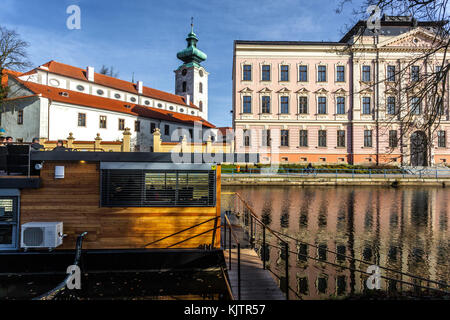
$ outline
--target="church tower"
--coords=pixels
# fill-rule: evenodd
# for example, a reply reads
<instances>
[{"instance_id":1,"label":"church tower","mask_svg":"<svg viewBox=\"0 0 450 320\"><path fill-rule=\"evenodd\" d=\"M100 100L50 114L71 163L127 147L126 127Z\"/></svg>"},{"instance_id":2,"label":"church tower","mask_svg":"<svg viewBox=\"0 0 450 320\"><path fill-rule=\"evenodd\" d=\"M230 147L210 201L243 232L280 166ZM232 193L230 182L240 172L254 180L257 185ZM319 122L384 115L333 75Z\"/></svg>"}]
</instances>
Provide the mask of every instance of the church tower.
<instances>
[{"instance_id":1,"label":"church tower","mask_svg":"<svg viewBox=\"0 0 450 320\"><path fill-rule=\"evenodd\" d=\"M189 101L197 106L200 110L200 116L207 121L208 117L208 76L209 74L201 64L207 57L207 55L197 48L198 37L193 30L193 23L191 23L191 31L186 39L187 43L187 47L183 50L177 53L177 58L184 62L175 72L175 94L186 97L186 101Z\"/></svg>"}]
</instances>

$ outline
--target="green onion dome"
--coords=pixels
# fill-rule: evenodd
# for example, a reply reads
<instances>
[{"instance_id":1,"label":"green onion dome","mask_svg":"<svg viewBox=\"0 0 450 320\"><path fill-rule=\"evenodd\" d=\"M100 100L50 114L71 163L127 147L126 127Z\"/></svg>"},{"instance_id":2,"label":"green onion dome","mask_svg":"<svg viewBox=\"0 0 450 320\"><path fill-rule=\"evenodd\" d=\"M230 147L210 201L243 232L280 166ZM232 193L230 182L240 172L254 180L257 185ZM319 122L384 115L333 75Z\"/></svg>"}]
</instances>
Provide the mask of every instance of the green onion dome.
<instances>
[{"instance_id":1,"label":"green onion dome","mask_svg":"<svg viewBox=\"0 0 450 320\"><path fill-rule=\"evenodd\" d=\"M187 47L181 51L177 53L177 58L184 62L186 64L199 64L207 59L207 55L203 52L197 48L198 37L197 36L193 31L193 27L191 25L191 31L186 39L187 43Z\"/></svg>"}]
</instances>

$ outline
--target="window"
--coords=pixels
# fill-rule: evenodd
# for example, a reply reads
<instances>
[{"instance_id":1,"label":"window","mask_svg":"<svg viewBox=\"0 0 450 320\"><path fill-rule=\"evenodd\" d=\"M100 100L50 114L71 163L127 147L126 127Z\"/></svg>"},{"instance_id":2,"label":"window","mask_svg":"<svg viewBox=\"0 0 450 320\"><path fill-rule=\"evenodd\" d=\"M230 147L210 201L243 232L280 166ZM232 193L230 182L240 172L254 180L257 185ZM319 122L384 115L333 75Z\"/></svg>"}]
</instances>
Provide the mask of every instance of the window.
<instances>
[{"instance_id":1,"label":"window","mask_svg":"<svg viewBox=\"0 0 450 320\"><path fill-rule=\"evenodd\" d=\"M107 117L105 116L100 116L99 119L99 128L106 129L107 125Z\"/></svg>"},{"instance_id":2,"label":"window","mask_svg":"<svg viewBox=\"0 0 450 320\"><path fill-rule=\"evenodd\" d=\"M132 102L136 102L136 98L135 97L131 97L130 100Z\"/></svg>"},{"instance_id":3,"label":"window","mask_svg":"<svg viewBox=\"0 0 450 320\"><path fill-rule=\"evenodd\" d=\"M193 129L189 129L189 140L192 140L193 138ZM211 136L211 140L213 143L214 139L214 136Z\"/></svg>"},{"instance_id":4,"label":"window","mask_svg":"<svg viewBox=\"0 0 450 320\"><path fill-rule=\"evenodd\" d=\"M154 123L150 123L150 133L154 133L154 132L156 128L156 124Z\"/></svg>"},{"instance_id":5,"label":"window","mask_svg":"<svg viewBox=\"0 0 450 320\"><path fill-rule=\"evenodd\" d=\"M443 100L442 96L437 96L436 99L436 111L438 115L443 115L445 114L445 110L443 102Z\"/></svg>"},{"instance_id":6,"label":"window","mask_svg":"<svg viewBox=\"0 0 450 320\"><path fill-rule=\"evenodd\" d=\"M287 65L283 65L281 66L280 75L280 81L289 81L289 66Z\"/></svg>"},{"instance_id":7,"label":"window","mask_svg":"<svg viewBox=\"0 0 450 320\"><path fill-rule=\"evenodd\" d=\"M364 130L364 147L372 147L372 130Z\"/></svg>"},{"instance_id":8,"label":"window","mask_svg":"<svg viewBox=\"0 0 450 320\"><path fill-rule=\"evenodd\" d=\"M104 95L104 91L100 89L98 89L97 92L98 95Z\"/></svg>"},{"instance_id":9,"label":"window","mask_svg":"<svg viewBox=\"0 0 450 320\"><path fill-rule=\"evenodd\" d=\"M120 99L121 97L121 95L117 93L113 96L117 99Z\"/></svg>"},{"instance_id":10,"label":"window","mask_svg":"<svg viewBox=\"0 0 450 320\"><path fill-rule=\"evenodd\" d=\"M251 96L243 96L243 113L250 113L252 112L251 108L252 100Z\"/></svg>"},{"instance_id":11,"label":"window","mask_svg":"<svg viewBox=\"0 0 450 320\"><path fill-rule=\"evenodd\" d=\"M166 135L170 135L170 126L169 125L165 125L164 128L164 134Z\"/></svg>"},{"instance_id":12,"label":"window","mask_svg":"<svg viewBox=\"0 0 450 320\"><path fill-rule=\"evenodd\" d=\"M308 108L307 97L303 96L299 97L299 114L307 114L308 112Z\"/></svg>"},{"instance_id":13,"label":"window","mask_svg":"<svg viewBox=\"0 0 450 320\"><path fill-rule=\"evenodd\" d=\"M441 130L439 131L438 132L438 147L442 148L446 148L446 132Z\"/></svg>"},{"instance_id":14,"label":"window","mask_svg":"<svg viewBox=\"0 0 450 320\"><path fill-rule=\"evenodd\" d=\"M140 132L140 121L135 121L135 132Z\"/></svg>"},{"instance_id":15,"label":"window","mask_svg":"<svg viewBox=\"0 0 450 320\"><path fill-rule=\"evenodd\" d=\"M125 120L123 119L119 119L118 122L119 120L118 125L118 129L121 130L125 130Z\"/></svg>"},{"instance_id":16,"label":"window","mask_svg":"<svg viewBox=\"0 0 450 320\"><path fill-rule=\"evenodd\" d=\"M172 207L181 206L214 206L216 202L215 196L216 194L216 178L215 171L197 171L199 172L173 170L169 171L133 170L104 170L101 170L101 206L110 207L135 207L168 206Z\"/></svg>"},{"instance_id":17,"label":"window","mask_svg":"<svg viewBox=\"0 0 450 320\"><path fill-rule=\"evenodd\" d=\"M250 141L251 139L250 134L250 130L245 129L243 130L244 146L249 147L250 145Z\"/></svg>"},{"instance_id":18,"label":"window","mask_svg":"<svg viewBox=\"0 0 450 320\"><path fill-rule=\"evenodd\" d=\"M263 65L262 68L262 81L270 81L270 65Z\"/></svg>"},{"instance_id":19,"label":"window","mask_svg":"<svg viewBox=\"0 0 450 320\"><path fill-rule=\"evenodd\" d=\"M397 134L397 130L390 130L389 133L389 147L392 148L396 148L398 144Z\"/></svg>"},{"instance_id":20,"label":"window","mask_svg":"<svg viewBox=\"0 0 450 320\"><path fill-rule=\"evenodd\" d=\"M390 66L387 66L387 81L389 81L394 82L396 77L396 67L392 65L388 65Z\"/></svg>"},{"instance_id":21,"label":"window","mask_svg":"<svg viewBox=\"0 0 450 320\"><path fill-rule=\"evenodd\" d=\"M23 114L23 110L19 110L17 116L17 124L19 125L23 125L23 121L24 119Z\"/></svg>"},{"instance_id":22,"label":"window","mask_svg":"<svg viewBox=\"0 0 450 320\"><path fill-rule=\"evenodd\" d=\"M86 114L84 113L78 113L78 126L81 127L86 127Z\"/></svg>"},{"instance_id":23,"label":"window","mask_svg":"<svg viewBox=\"0 0 450 320\"><path fill-rule=\"evenodd\" d=\"M182 92L186 92L187 90L187 85L186 81L183 81L182 86Z\"/></svg>"},{"instance_id":24,"label":"window","mask_svg":"<svg viewBox=\"0 0 450 320\"><path fill-rule=\"evenodd\" d=\"M270 113L270 97L268 96L263 96L262 99L262 113Z\"/></svg>"},{"instance_id":25,"label":"window","mask_svg":"<svg viewBox=\"0 0 450 320\"><path fill-rule=\"evenodd\" d=\"M411 81L415 82L419 81L419 66L412 66L411 69Z\"/></svg>"},{"instance_id":26,"label":"window","mask_svg":"<svg viewBox=\"0 0 450 320\"><path fill-rule=\"evenodd\" d=\"M396 111L396 98L391 96L387 98L387 113L391 115L394 115Z\"/></svg>"},{"instance_id":27,"label":"window","mask_svg":"<svg viewBox=\"0 0 450 320\"><path fill-rule=\"evenodd\" d=\"M336 113L339 114L345 114L345 97L337 97L336 100Z\"/></svg>"},{"instance_id":28,"label":"window","mask_svg":"<svg viewBox=\"0 0 450 320\"><path fill-rule=\"evenodd\" d=\"M262 131L262 146L271 146L271 142L270 131L269 129L266 129Z\"/></svg>"},{"instance_id":29,"label":"window","mask_svg":"<svg viewBox=\"0 0 450 320\"><path fill-rule=\"evenodd\" d=\"M203 85L200 81L199 86L199 93L203 93Z\"/></svg>"},{"instance_id":30,"label":"window","mask_svg":"<svg viewBox=\"0 0 450 320\"><path fill-rule=\"evenodd\" d=\"M280 99L280 113L283 114L288 114L289 112L289 97L285 96L282 96Z\"/></svg>"},{"instance_id":31,"label":"window","mask_svg":"<svg viewBox=\"0 0 450 320\"><path fill-rule=\"evenodd\" d=\"M203 102L201 101L199 101L199 108L201 112L203 109Z\"/></svg>"},{"instance_id":32,"label":"window","mask_svg":"<svg viewBox=\"0 0 450 320\"><path fill-rule=\"evenodd\" d=\"M326 72L326 66L318 66L318 69L317 82L325 82L327 81Z\"/></svg>"},{"instance_id":33,"label":"window","mask_svg":"<svg viewBox=\"0 0 450 320\"><path fill-rule=\"evenodd\" d=\"M362 113L366 115L370 114L371 112L371 98L369 97L363 97L362 100L362 105L363 103L362 109Z\"/></svg>"},{"instance_id":34,"label":"window","mask_svg":"<svg viewBox=\"0 0 450 320\"><path fill-rule=\"evenodd\" d=\"M337 147L345 147L345 130L338 130L337 133Z\"/></svg>"},{"instance_id":35,"label":"window","mask_svg":"<svg viewBox=\"0 0 450 320\"><path fill-rule=\"evenodd\" d=\"M307 147L308 145L308 131L306 130L300 130L299 135L299 146L302 147Z\"/></svg>"},{"instance_id":36,"label":"window","mask_svg":"<svg viewBox=\"0 0 450 320\"><path fill-rule=\"evenodd\" d=\"M281 130L281 146L289 146L289 130Z\"/></svg>"},{"instance_id":37,"label":"window","mask_svg":"<svg viewBox=\"0 0 450 320\"><path fill-rule=\"evenodd\" d=\"M77 85L76 89L77 87L77 90L82 91L86 90L85 89L84 86L80 85Z\"/></svg>"},{"instance_id":38,"label":"window","mask_svg":"<svg viewBox=\"0 0 450 320\"><path fill-rule=\"evenodd\" d=\"M417 97L412 97L411 100L411 114L416 115L420 115L421 113L421 106L420 99Z\"/></svg>"},{"instance_id":39,"label":"window","mask_svg":"<svg viewBox=\"0 0 450 320\"><path fill-rule=\"evenodd\" d=\"M345 82L345 67L343 66L337 66L336 69L336 82Z\"/></svg>"},{"instance_id":40,"label":"window","mask_svg":"<svg viewBox=\"0 0 450 320\"><path fill-rule=\"evenodd\" d=\"M326 97L318 97L318 114L325 114L327 113L326 102Z\"/></svg>"},{"instance_id":41,"label":"window","mask_svg":"<svg viewBox=\"0 0 450 320\"><path fill-rule=\"evenodd\" d=\"M251 81L252 79L252 70L251 65L244 65L243 68L243 80L246 81Z\"/></svg>"},{"instance_id":42,"label":"window","mask_svg":"<svg viewBox=\"0 0 450 320\"><path fill-rule=\"evenodd\" d=\"M318 146L321 147L326 147L327 145L327 134L326 130L319 130L318 133Z\"/></svg>"},{"instance_id":43,"label":"window","mask_svg":"<svg viewBox=\"0 0 450 320\"><path fill-rule=\"evenodd\" d=\"M362 66L362 81L365 82L370 82L371 80L371 67L369 66Z\"/></svg>"},{"instance_id":44,"label":"window","mask_svg":"<svg viewBox=\"0 0 450 320\"><path fill-rule=\"evenodd\" d=\"M307 70L307 66L305 65L300 65L299 68L299 81L302 82L307 82L308 80Z\"/></svg>"}]
</instances>

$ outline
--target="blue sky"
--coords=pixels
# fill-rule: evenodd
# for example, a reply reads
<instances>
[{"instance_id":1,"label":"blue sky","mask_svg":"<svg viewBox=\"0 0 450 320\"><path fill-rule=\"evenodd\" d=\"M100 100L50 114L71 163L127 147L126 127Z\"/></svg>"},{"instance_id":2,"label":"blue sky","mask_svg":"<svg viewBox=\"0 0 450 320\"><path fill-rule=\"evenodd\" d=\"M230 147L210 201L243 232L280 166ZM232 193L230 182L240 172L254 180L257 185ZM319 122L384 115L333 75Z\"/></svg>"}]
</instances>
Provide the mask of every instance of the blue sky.
<instances>
[{"instance_id":1,"label":"blue sky","mask_svg":"<svg viewBox=\"0 0 450 320\"><path fill-rule=\"evenodd\" d=\"M209 120L217 126L231 126L233 40L295 40L338 41L354 20L351 6L347 5L341 14L336 13L337 1L315 0L147 0L1 0L0 25L17 30L23 39L30 43L29 56L34 67L53 60L83 68L90 65L99 69L103 64L114 67L119 73L119 78L130 81L134 71L136 80L142 80L146 86L174 93L174 71L180 63L175 54L186 46L185 38L190 28L190 16L194 17L195 30L200 40L197 46L209 56L203 64L210 74L209 81ZM66 8L73 3L81 7L81 30L70 30L66 28Z\"/></svg>"}]
</instances>

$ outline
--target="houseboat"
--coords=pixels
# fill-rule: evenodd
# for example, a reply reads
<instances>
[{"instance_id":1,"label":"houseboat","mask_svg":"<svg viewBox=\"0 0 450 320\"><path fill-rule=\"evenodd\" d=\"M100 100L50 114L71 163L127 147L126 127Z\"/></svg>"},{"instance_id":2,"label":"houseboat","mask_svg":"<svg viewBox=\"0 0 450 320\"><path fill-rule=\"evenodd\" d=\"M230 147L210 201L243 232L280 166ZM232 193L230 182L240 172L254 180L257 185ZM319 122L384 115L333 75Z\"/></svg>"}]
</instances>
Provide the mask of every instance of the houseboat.
<instances>
[{"instance_id":1,"label":"houseboat","mask_svg":"<svg viewBox=\"0 0 450 320\"><path fill-rule=\"evenodd\" d=\"M0 276L23 275L58 275L46 289L51 289L56 279L63 280L67 267L76 261L84 274L132 271L138 272L170 270L183 272L187 270L203 270L224 265L220 244L220 227L221 163L204 162L202 155L192 154L183 157L183 163L173 163L171 153L133 152L81 152L64 149L59 151L31 151L28 145L8 145L6 163L0 176L0 267ZM11 297L11 286L0 280L0 299ZM34 290L37 297L41 292L42 288Z\"/></svg>"}]
</instances>

